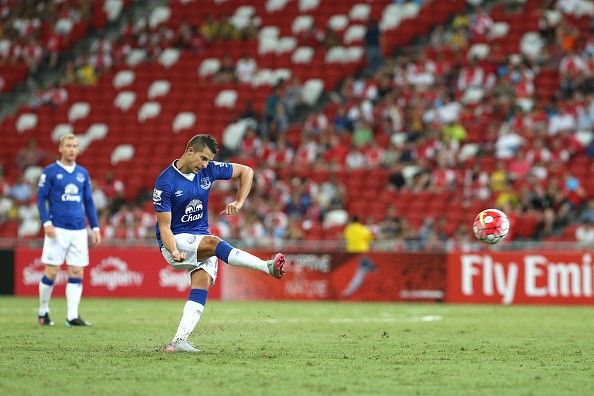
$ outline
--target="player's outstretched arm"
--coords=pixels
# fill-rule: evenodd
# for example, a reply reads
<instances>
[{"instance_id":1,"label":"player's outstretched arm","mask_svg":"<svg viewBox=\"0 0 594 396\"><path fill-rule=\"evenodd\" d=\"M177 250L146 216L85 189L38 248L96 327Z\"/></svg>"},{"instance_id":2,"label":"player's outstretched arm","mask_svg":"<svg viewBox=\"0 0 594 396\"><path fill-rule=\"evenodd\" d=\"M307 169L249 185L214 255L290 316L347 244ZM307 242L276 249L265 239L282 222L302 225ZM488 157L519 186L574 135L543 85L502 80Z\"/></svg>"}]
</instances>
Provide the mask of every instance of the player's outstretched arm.
<instances>
[{"instance_id":1,"label":"player's outstretched arm","mask_svg":"<svg viewBox=\"0 0 594 396\"><path fill-rule=\"evenodd\" d=\"M157 212L157 220L160 232L162 242L165 247L171 254L174 260L180 262L185 260L185 252L179 252L177 248L176 242L173 234L171 230L171 212Z\"/></svg>"},{"instance_id":2,"label":"player's outstretched arm","mask_svg":"<svg viewBox=\"0 0 594 396\"><path fill-rule=\"evenodd\" d=\"M229 215L238 213L242 207L251 189L254 175L254 172L252 168L248 166L235 163L232 163L233 171L231 179L235 180L239 180L239 186L235 201L229 203L221 213Z\"/></svg>"}]
</instances>

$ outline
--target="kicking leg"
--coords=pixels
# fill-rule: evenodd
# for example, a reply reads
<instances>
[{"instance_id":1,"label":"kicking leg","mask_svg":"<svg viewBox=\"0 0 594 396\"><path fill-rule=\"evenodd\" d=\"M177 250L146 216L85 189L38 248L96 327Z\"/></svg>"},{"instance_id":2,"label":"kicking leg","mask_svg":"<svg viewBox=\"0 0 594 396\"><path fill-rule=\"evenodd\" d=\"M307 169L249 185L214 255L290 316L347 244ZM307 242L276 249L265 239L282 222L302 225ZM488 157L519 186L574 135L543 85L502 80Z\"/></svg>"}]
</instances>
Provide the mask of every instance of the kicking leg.
<instances>
[{"instance_id":1,"label":"kicking leg","mask_svg":"<svg viewBox=\"0 0 594 396\"><path fill-rule=\"evenodd\" d=\"M51 326L55 324L49 319L49 303L50 301L54 283L58 272L59 266L46 264L44 276L41 279L39 285L39 309L38 316L39 324L43 325Z\"/></svg>"},{"instance_id":2,"label":"kicking leg","mask_svg":"<svg viewBox=\"0 0 594 396\"><path fill-rule=\"evenodd\" d=\"M215 236L207 236L202 239L198 248L198 261L203 260L211 256L215 256L230 265L246 268L259 270L269 274L276 278L281 278L285 273L284 267L285 259L283 254L277 253L274 258L267 260L263 260L243 250L235 248L226 242Z\"/></svg>"},{"instance_id":3,"label":"kicking leg","mask_svg":"<svg viewBox=\"0 0 594 396\"><path fill-rule=\"evenodd\" d=\"M167 352L200 352L187 340L199 321L205 307L207 298L208 290L213 281L212 277L204 269L197 269L190 274L191 280L191 290L187 301L184 307L182 316L175 336L166 349Z\"/></svg>"}]
</instances>

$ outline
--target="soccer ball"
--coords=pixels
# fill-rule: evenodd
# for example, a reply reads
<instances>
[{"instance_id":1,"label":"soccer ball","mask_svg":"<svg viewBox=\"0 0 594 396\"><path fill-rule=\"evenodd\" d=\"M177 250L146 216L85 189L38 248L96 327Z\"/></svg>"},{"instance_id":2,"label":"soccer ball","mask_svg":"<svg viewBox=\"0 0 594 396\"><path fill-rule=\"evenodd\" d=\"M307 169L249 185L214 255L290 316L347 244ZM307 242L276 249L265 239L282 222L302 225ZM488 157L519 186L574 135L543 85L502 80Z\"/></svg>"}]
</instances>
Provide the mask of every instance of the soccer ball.
<instances>
[{"instance_id":1,"label":"soccer ball","mask_svg":"<svg viewBox=\"0 0 594 396\"><path fill-rule=\"evenodd\" d=\"M509 231L509 221L505 213L496 209L486 209L479 213L476 217L473 223L473 231L476 238L483 242L490 244L496 244L503 240Z\"/></svg>"}]
</instances>

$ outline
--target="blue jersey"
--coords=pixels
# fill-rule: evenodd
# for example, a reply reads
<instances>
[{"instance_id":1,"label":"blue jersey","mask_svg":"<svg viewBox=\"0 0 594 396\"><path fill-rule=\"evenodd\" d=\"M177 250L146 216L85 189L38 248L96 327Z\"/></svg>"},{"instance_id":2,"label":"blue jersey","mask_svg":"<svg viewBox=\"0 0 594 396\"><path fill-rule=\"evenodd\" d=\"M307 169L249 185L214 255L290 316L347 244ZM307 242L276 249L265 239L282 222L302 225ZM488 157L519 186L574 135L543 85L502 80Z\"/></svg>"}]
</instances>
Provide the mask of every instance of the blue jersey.
<instances>
[{"instance_id":1,"label":"blue jersey","mask_svg":"<svg viewBox=\"0 0 594 396\"><path fill-rule=\"evenodd\" d=\"M51 221L54 226L71 230L85 229L85 213L88 219L92 228L99 227L96 210L93 200L89 174L87 170L81 166L76 164L70 173L65 167L57 161L45 168L39 180L37 196L37 204L42 224Z\"/></svg>"},{"instance_id":2,"label":"blue jersey","mask_svg":"<svg viewBox=\"0 0 594 396\"><path fill-rule=\"evenodd\" d=\"M173 163L160 174L156 181L153 193L153 202L156 212L171 212L171 229L173 234L186 233L198 235L209 235L208 222L208 200L212 182L219 179L226 180L231 178L233 171L233 166L229 163L210 161L207 167L197 173L187 175L180 172ZM160 236L160 231L157 224L156 231L156 236L160 246L163 246Z\"/></svg>"}]
</instances>

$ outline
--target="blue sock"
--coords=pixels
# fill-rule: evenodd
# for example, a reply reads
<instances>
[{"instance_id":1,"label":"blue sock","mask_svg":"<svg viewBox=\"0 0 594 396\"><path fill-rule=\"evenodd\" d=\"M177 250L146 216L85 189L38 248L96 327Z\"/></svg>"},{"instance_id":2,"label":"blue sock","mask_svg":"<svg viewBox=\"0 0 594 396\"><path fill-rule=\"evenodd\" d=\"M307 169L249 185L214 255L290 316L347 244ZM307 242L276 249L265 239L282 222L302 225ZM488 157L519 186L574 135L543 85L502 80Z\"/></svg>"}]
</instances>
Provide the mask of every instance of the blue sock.
<instances>
[{"instance_id":1,"label":"blue sock","mask_svg":"<svg viewBox=\"0 0 594 396\"><path fill-rule=\"evenodd\" d=\"M82 278L70 277L68 279L68 283L77 284L81 284L82 282Z\"/></svg>"},{"instance_id":2,"label":"blue sock","mask_svg":"<svg viewBox=\"0 0 594 396\"><path fill-rule=\"evenodd\" d=\"M190 290L190 294L188 298L189 301L193 301L202 305L205 306L207 298L208 292L207 290L194 288Z\"/></svg>"},{"instance_id":3,"label":"blue sock","mask_svg":"<svg viewBox=\"0 0 594 396\"><path fill-rule=\"evenodd\" d=\"M231 251L233 247L225 241L220 241L215 250L215 255L220 259L226 263L228 263L229 256Z\"/></svg>"},{"instance_id":4,"label":"blue sock","mask_svg":"<svg viewBox=\"0 0 594 396\"><path fill-rule=\"evenodd\" d=\"M42 283L48 286L53 286L54 282L54 281L50 279L45 275L41 278L41 283Z\"/></svg>"}]
</instances>

